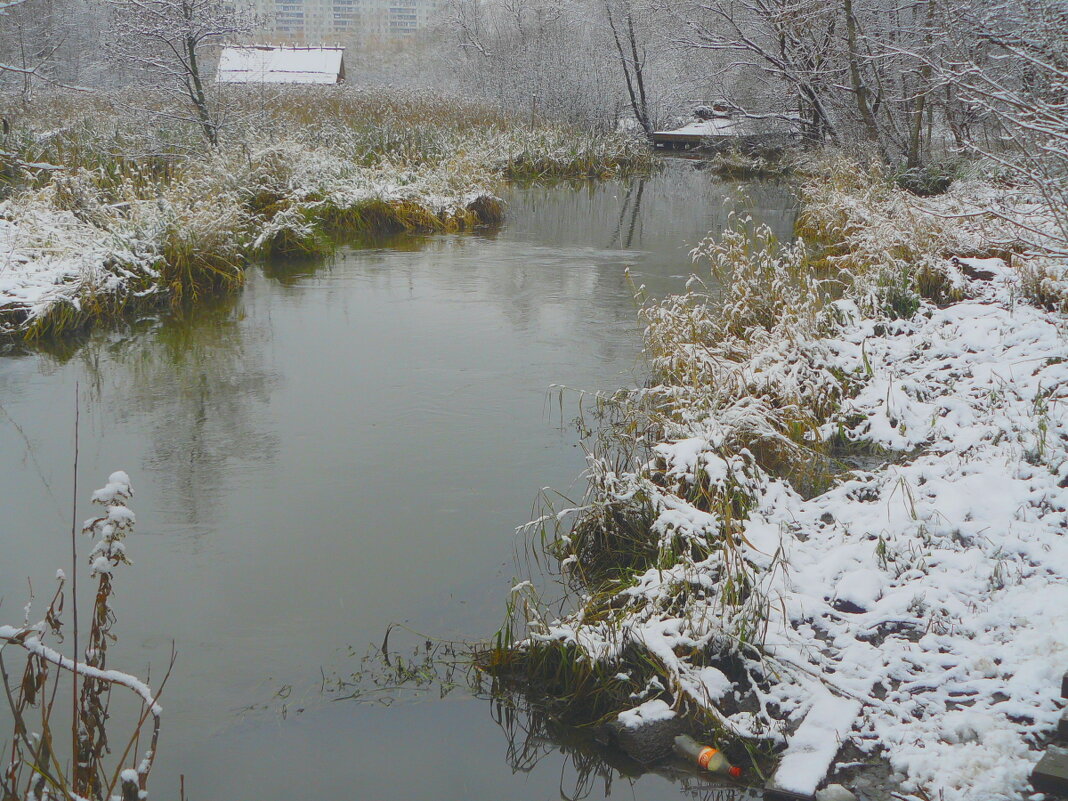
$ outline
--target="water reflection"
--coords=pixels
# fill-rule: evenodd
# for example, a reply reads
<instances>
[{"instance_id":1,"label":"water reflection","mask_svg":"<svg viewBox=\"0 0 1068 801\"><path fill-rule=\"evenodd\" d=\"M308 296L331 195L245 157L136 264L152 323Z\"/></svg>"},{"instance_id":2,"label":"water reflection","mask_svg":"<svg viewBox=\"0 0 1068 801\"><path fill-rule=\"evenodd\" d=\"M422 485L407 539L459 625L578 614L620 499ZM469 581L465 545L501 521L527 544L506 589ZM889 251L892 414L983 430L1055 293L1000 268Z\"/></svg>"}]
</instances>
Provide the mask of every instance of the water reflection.
<instances>
[{"instance_id":1,"label":"water reflection","mask_svg":"<svg viewBox=\"0 0 1068 801\"><path fill-rule=\"evenodd\" d=\"M760 791L716 779L688 769L679 761L671 760L651 766L641 764L627 757L596 729L571 727L560 723L549 712L522 698L496 696L491 699L491 717L503 734L507 743L506 761L516 773L531 773L547 759L559 765L559 796L562 801L579 801L590 798L609 798L621 783L625 786L624 796L635 797L637 780L651 776L663 777L675 784L684 796L700 801L757 801L763 797Z\"/></svg>"},{"instance_id":2,"label":"water reflection","mask_svg":"<svg viewBox=\"0 0 1068 801\"><path fill-rule=\"evenodd\" d=\"M680 760L667 759L648 766L635 761L619 748L606 727L567 725L533 696L492 681L472 665L477 661L469 644L427 639L409 630L390 627L380 644L370 646L362 654L350 647L344 659L356 668L345 674L323 672L319 693L328 702L381 705L389 707L466 692L488 704L489 716L503 737L505 762L514 775L535 775L547 771L557 776L556 792L562 801L609 797L623 785L626 797L645 796L638 784L644 778L665 778L695 801L757 801L761 792L696 771ZM284 718L294 711L303 713L315 702L306 697L294 699L291 686L280 689L273 703L263 708Z\"/></svg>"},{"instance_id":3,"label":"water reflection","mask_svg":"<svg viewBox=\"0 0 1068 801\"><path fill-rule=\"evenodd\" d=\"M350 677L368 641L378 644L391 621L452 639L483 637L497 628L514 569L515 526L526 521L541 486L581 497L582 451L558 422L573 412L547 411L546 390L552 384L607 390L644 380L632 284L644 284L653 295L680 289L690 269L687 252L706 232L722 227L739 192L682 162L648 180L510 190L507 224L498 232L360 242L323 262L277 263L252 271L242 293L173 319L146 319L68 347L0 360L0 492L4 492L0 594L23 587L25 576L50 577L61 565L63 522L68 518L75 382L83 393L81 474L92 483L121 467L133 477L140 536L119 603L138 614L122 616L133 667L166 664L173 636L181 655L170 685L157 787L174 787L181 772L192 797L231 796L280 801L317 786L326 795L403 798L544 798L559 781L551 759L518 778L501 759L500 733L463 682L443 700L429 687L418 704L328 704L271 724L235 711L262 703L282 684L298 697L321 686L320 668ZM748 192L777 231L791 228L793 199L780 186L750 185ZM440 752L411 761L412 731L434 732L444 743ZM675 787L653 774L647 798L675 795ZM355 654L335 653L339 642L353 642ZM454 782L443 790L439 771L448 771Z\"/></svg>"},{"instance_id":4,"label":"water reflection","mask_svg":"<svg viewBox=\"0 0 1068 801\"><path fill-rule=\"evenodd\" d=\"M150 437L141 467L159 473L168 488L163 509L172 524L189 526L192 532L202 532L216 516L220 500L230 488L228 474L236 464L272 460L277 449L277 437L258 413L267 406L282 377L266 365L267 326L247 323L236 297L212 299L195 310L170 315L143 328L136 336L100 336L90 339L76 353L86 379L87 403L105 405L113 412L113 425L124 427L137 423Z\"/></svg>"},{"instance_id":5,"label":"water reflection","mask_svg":"<svg viewBox=\"0 0 1068 801\"><path fill-rule=\"evenodd\" d=\"M643 177L630 182L627 188L625 197L619 213L619 221L609 245L617 242L625 249L630 249L634 242L636 232L640 238L641 231L637 224L641 218L641 202L647 180ZM626 232L624 235L624 226L626 226Z\"/></svg>"}]
</instances>

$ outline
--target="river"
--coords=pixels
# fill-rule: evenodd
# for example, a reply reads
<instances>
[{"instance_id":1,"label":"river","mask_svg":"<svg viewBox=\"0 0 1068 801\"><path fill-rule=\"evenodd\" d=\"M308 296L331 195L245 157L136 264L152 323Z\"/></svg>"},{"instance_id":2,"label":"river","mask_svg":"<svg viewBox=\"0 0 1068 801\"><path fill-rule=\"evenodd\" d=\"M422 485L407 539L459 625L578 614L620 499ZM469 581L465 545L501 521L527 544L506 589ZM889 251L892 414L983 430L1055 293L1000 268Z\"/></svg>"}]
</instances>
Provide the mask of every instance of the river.
<instances>
[{"instance_id":1,"label":"river","mask_svg":"<svg viewBox=\"0 0 1068 801\"><path fill-rule=\"evenodd\" d=\"M565 394L563 425L552 385L592 391L635 385L644 375L633 285L644 285L653 296L682 289L690 270L688 250L709 231L721 231L731 208L744 209L788 238L795 204L781 185L723 183L692 161L673 159L652 179L508 190L507 222L498 231L354 243L324 262L274 263L250 270L246 287L234 297L214 300L181 317L147 318L69 346L0 356L0 597L0 622L18 623L32 582L39 611L57 568L70 572L68 539L76 386L80 395L79 518L89 517L88 495L115 469L126 469L134 483L137 529L127 545L134 565L118 570L113 667L159 677L175 641L179 657L164 696L163 740L150 787L155 798L176 798L183 773L187 798L277 800L309 797L375 799L557 799L576 790L575 762L546 742L534 764L519 764L487 701L463 691L390 704L337 701L319 694L321 675L345 674L393 622L444 639L484 640L499 626L523 542L513 530L529 518L541 487L581 497L583 457L571 419L577 395ZM678 797L677 785L662 775L616 778L612 792L645 800ZM10 737L10 714L0 709L0 742ZM592 798L606 795L599 780L588 788Z\"/></svg>"}]
</instances>

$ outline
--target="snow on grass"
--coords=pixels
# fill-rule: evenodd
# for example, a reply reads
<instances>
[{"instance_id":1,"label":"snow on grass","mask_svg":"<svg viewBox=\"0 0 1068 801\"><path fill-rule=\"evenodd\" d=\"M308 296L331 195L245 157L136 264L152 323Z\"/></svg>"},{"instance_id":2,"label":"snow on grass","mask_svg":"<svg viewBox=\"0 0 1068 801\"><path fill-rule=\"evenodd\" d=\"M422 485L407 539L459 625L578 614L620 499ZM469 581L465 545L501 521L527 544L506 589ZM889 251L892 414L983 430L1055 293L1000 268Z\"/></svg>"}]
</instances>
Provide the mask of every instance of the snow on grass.
<instances>
[{"instance_id":1,"label":"snow on grass","mask_svg":"<svg viewBox=\"0 0 1068 801\"><path fill-rule=\"evenodd\" d=\"M589 178L651 168L650 149L634 137L541 125L453 99L399 91L363 91L347 87L310 87L298 92L272 90L270 97L231 86L225 99L233 119L218 150L205 154L195 132L175 120L159 129L132 115L123 98L96 94L74 109L62 97L47 99L20 113L9 141L22 168L45 160L58 168L20 188L0 205L0 337L34 336L67 330L133 303L174 303L240 284L246 259L256 253L329 253L337 231L458 230L498 222L503 211L494 191L508 178Z\"/></svg>"},{"instance_id":2,"label":"snow on grass","mask_svg":"<svg viewBox=\"0 0 1068 801\"><path fill-rule=\"evenodd\" d=\"M487 176L473 171L464 176L453 166L407 168L384 165L360 166L333 154L292 146L253 152L244 164L219 157L202 166L192 167L174 181L142 187L128 182L104 186L97 175L77 171L42 189L21 192L0 204L0 336L27 334L61 313L69 315L76 325L100 310L120 308L131 300L181 300L220 284L240 282L240 264L251 253L268 250L315 250L307 243L324 239L323 218L342 216L377 203L378 217L352 220L361 229L384 225L435 229L471 225L479 219L472 204L495 202Z\"/></svg>"},{"instance_id":3,"label":"snow on grass","mask_svg":"<svg viewBox=\"0 0 1068 801\"><path fill-rule=\"evenodd\" d=\"M792 248L747 248L734 236L696 253L735 265L746 288L727 283L716 298L694 292L645 310L655 384L629 396L632 412L621 429L649 441L646 462L591 457L592 502L557 550L583 588L576 611L555 623L539 622L520 652L551 641L603 666L603 672L645 682L635 700L658 699L680 712L712 720L722 734L764 738L786 746L777 782L802 792L814 790L844 740L889 760L899 792L921 799L1019 799L1043 741L1060 716L1059 684L1068 661L1068 408L1068 321L1054 310L1021 302L1022 272L1001 260L967 255L991 246L975 229L942 237L933 229L911 231L901 217L915 214L892 192L882 200L848 198L850 207L872 203L889 242L850 225L837 225L850 270L836 275L845 289L833 295L798 273L803 264ZM880 255L954 275L954 298L931 304L905 272L916 312L905 315L889 296L871 299ZM635 534L618 523L634 505L644 509L652 555L643 567L599 581L587 570L594 551L585 533L592 512L605 550ZM886 455L881 466L842 472L832 481L807 480L804 468L834 460L828 444ZM709 667L730 674L734 688L717 696L705 681ZM851 217L827 203L822 224ZM954 244L969 245L954 261L945 250ZM790 276L801 277L800 290L789 291Z\"/></svg>"},{"instance_id":4,"label":"snow on grass","mask_svg":"<svg viewBox=\"0 0 1068 801\"><path fill-rule=\"evenodd\" d=\"M0 335L30 328L57 305L66 305L77 311L95 298L120 296L129 290L151 292L152 281L158 276L151 247L132 236L114 232L77 217L73 212L56 208L39 195L0 202Z\"/></svg>"},{"instance_id":5,"label":"snow on grass","mask_svg":"<svg viewBox=\"0 0 1068 801\"><path fill-rule=\"evenodd\" d=\"M902 789L957 799L1017 798L1038 755L1032 748L1059 717L1056 687L1068 664L1068 621L1058 612L1068 600L1068 354L1064 321L1026 306L1013 306L1004 293L993 292L985 299L933 310L879 338L868 321L842 333L842 365L858 364L862 345L874 375L846 409L863 419L848 433L894 449L922 448L922 454L907 463L853 475L828 492L806 501L786 487L766 497L747 525L759 529L778 524L789 567L763 589L771 598L772 653L787 652L827 678L829 684L867 701L854 739L865 748L881 747L902 778ZM839 600L851 601L847 612L835 608ZM873 700L877 687L885 700Z\"/></svg>"}]
</instances>

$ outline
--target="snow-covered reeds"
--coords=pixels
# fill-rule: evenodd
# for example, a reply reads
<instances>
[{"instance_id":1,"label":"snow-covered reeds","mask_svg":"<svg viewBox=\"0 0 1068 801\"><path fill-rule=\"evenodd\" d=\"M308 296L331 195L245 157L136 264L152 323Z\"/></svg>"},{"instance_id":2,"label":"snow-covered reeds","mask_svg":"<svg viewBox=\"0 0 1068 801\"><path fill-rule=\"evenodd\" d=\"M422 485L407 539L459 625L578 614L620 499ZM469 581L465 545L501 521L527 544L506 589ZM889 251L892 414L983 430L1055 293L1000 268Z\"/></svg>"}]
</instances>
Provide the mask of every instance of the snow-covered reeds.
<instances>
[{"instance_id":1,"label":"snow-covered reeds","mask_svg":"<svg viewBox=\"0 0 1068 801\"><path fill-rule=\"evenodd\" d=\"M1022 261L1019 270L1021 295L1029 302L1041 308L1068 314L1068 260L1038 257Z\"/></svg>"},{"instance_id":2,"label":"snow-covered reeds","mask_svg":"<svg viewBox=\"0 0 1068 801\"><path fill-rule=\"evenodd\" d=\"M13 721L12 737L0 777L0 791L9 799L67 799L71 801L102 801L115 798L144 800L159 741L162 709L157 701L171 671L169 667L156 691L132 675L111 668L108 663L109 649L115 640L112 630L115 621L111 603L115 570L128 562L126 539L134 528L135 517L128 505L133 493L126 473L117 470L92 497L102 510L84 523L82 534L92 538L93 546L88 558L90 576L96 583L86 639L79 644L75 589L67 590L67 579L62 570L57 573L57 585L40 621L30 622L31 603L25 606L25 619L17 625L0 625L0 686ZM73 608L74 658L60 652L64 634L72 633L65 619ZM14 652L20 675L13 675L4 657ZM114 723L124 715L129 717L128 730L119 731ZM133 699L129 706L120 695L126 693Z\"/></svg>"},{"instance_id":3,"label":"snow-covered reeds","mask_svg":"<svg viewBox=\"0 0 1068 801\"><path fill-rule=\"evenodd\" d=\"M1024 788L1039 745L1057 723L1059 678L1068 666L1068 626L1050 610L1068 600L1068 544L1068 349L1061 303L1064 262L1027 253L998 205L1009 201L997 185L974 176L936 197L919 198L883 172L838 158L810 170L802 192L801 242L782 245L743 219L695 248L694 258L711 269L685 293L643 308L650 385L604 398L608 430L589 458L589 493L579 508L547 513L538 524L575 592L570 612L554 616L524 582L513 589L509 621L485 661L503 681L519 679L602 720L674 715L721 744L761 741L784 749L782 783L811 794L843 741L890 764L894 783L906 797L1012 799ZM843 452L866 453L863 463L842 462Z\"/></svg>"},{"instance_id":4,"label":"snow-covered reeds","mask_svg":"<svg viewBox=\"0 0 1068 801\"><path fill-rule=\"evenodd\" d=\"M768 563L752 559L745 549L745 523L772 477L783 477L807 495L827 485L827 460L818 429L850 389L849 379L831 369L823 346L812 341L837 324L822 285L810 272L804 245L776 242L769 229L738 217L721 237L704 240L691 254L706 270L706 280L693 280L690 292L646 305L641 312L652 373L649 387L602 399L608 433L588 459L588 493L580 508L542 519L543 539L581 596L577 612L553 622L523 587L510 605L510 623L487 657L487 665L506 678L519 677L567 704L571 715L612 716L639 701L666 696L679 713L715 731L721 746L771 736L773 718L728 720L742 709L736 699L721 699L724 684L755 691L759 673L747 669L746 659L759 660L767 618L769 598L759 585L761 569L774 571L779 556L770 553ZM675 640L687 643L681 654Z\"/></svg>"},{"instance_id":5,"label":"snow-covered reeds","mask_svg":"<svg viewBox=\"0 0 1068 801\"><path fill-rule=\"evenodd\" d=\"M93 319L119 313L133 305L176 304L240 284L249 257L292 253L314 255L329 252L340 235L357 232L454 231L499 223L504 210L495 193L503 181L514 179L584 179L652 168L650 150L631 136L538 124L482 106L426 93L329 87L303 87L298 90L231 88L222 99L229 115L217 148L205 149L196 128L160 115L138 116L120 96L94 95L73 106L65 96L47 97L17 117L3 148L16 181L0 208L0 337L40 337L78 328Z\"/></svg>"}]
</instances>

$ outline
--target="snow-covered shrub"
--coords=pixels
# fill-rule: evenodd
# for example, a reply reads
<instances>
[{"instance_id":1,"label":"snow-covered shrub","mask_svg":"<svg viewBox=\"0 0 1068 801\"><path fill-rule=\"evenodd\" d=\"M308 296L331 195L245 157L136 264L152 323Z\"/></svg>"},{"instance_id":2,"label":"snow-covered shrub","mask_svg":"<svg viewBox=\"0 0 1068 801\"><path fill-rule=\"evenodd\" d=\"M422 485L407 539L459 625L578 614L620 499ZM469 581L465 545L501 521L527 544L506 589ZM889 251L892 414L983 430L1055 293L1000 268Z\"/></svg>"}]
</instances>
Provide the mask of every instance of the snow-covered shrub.
<instances>
[{"instance_id":1,"label":"snow-covered shrub","mask_svg":"<svg viewBox=\"0 0 1068 801\"><path fill-rule=\"evenodd\" d=\"M1038 307L1057 311L1068 314L1068 260L1042 257L1036 257L1019 260L1020 291L1023 297Z\"/></svg>"}]
</instances>

